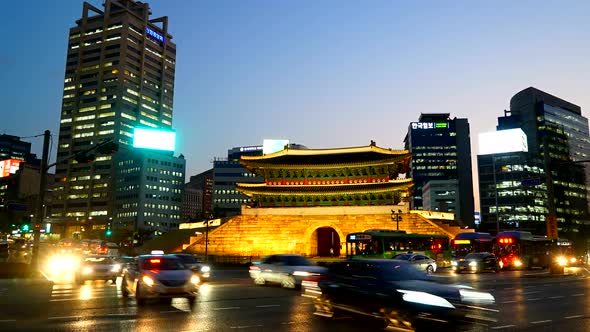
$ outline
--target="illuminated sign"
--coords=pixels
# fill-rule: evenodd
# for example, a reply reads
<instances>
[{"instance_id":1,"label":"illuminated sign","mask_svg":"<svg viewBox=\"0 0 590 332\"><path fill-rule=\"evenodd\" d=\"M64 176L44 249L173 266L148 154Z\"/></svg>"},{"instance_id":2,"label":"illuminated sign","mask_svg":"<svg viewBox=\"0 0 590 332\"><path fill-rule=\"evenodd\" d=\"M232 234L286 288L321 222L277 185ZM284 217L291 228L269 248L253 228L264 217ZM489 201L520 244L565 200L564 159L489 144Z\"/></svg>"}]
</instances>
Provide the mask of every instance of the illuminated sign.
<instances>
[{"instance_id":1,"label":"illuminated sign","mask_svg":"<svg viewBox=\"0 0 590 332\"><path fill-rule=\"evenodd\" d=\"M174 151L175 147L175 143L176 133L172 131L152 129L142 128L135 128L134 131L133 143L133 147L138 148L150 149L155 150Z\"/></svg>"},{"instance_id":2,"label":"illuminated sign","mask_svg":"<svg viewBox=\"0 0 590 332\"><path fill-rule=\"evenodd\" d=\"M528 146L526 134L519 128L515 129L511 129L484 133L479 134L479 155L483 155L513 152L528 152Z\"/></svg>"},{"instance_id":3,"label":"illuminated sign","mask_svg":"<svg viewBox=\"0 0 590 332\"><path fill-rule=\"evenodd\" d=\"M511 244L513 243L513 239L511 238L500 238L498 242L502 244Z\"/></svg>"},{"instance_id":4,"label":"illuminated sign","mask_svg":"<svg viewBox=\"0 0 590 332\"><path fill-rule=\"evenodd\" d=\"M412 129L445 129L449 127L448 123L444 122L443 123L425 122L412 122L411 125Z\"/></svg>"},{"instance_id":5,"label":"illuminated sign","mask_svg":"<svg viewBox=\"0 0 590 332\"><path fill-rule=\"evenodd\" d=\"M12 174L15 174L19 169L20 165L23 161L22 160L8 159L6 160L0 161L0 178L2 177L6 177Z\"/></svg>"},{"instance_id":6,"label":"illuminated sign","mask_svg":"<svg viewBox=\"0 0 590 332\"><path fill-rule=\"evenodd\" d=\"M240 147L240 152L256 151L263 150L263 146L250 146L246 147Z\"/></svg>"},{"instance_id":7,"label":"illuminated sign","mask_svg":"<svg viewBox=\"0 0 590 332\"><path fill-rule=\"evenodd\" d=\"M284 150L285 146L289 144L289 140L282 139L280 140L268 139L264 139L263 144L263 154L269 154L280 151Z\"/></svg>"},{"instance_id":8,"label":"illuminated sign","mask_svg":"<svg viewBox=\"0 0 590 332\"><path fill-rule=\"evenodd\" d=\"M162 42L164 42L164 37L152 29L148 27L146 27L146 33L149 35Z\"/></svg>"},{"instance_id":9,"label":"illuminated sign","mask_svg":"<svg viewBox=\"0 0 590 332\"><path fill-rule=\"evenodd\" d=\"M362 241L371 240L371 235L367 234L350 234L352 235L348 235L348 240L351 241Z\"/></svg>"},{"instance_id":10,"label":"illuminated sign","mask_svg":"<svg viewBox=\"0 0 590 332\"><path fill-rule=\"evenodd\" d=\"M454 244L458 245L463 244L470 244L470 240L464 240L456 239L458 240L454 240Z\"/></svg>"}]
</instances>

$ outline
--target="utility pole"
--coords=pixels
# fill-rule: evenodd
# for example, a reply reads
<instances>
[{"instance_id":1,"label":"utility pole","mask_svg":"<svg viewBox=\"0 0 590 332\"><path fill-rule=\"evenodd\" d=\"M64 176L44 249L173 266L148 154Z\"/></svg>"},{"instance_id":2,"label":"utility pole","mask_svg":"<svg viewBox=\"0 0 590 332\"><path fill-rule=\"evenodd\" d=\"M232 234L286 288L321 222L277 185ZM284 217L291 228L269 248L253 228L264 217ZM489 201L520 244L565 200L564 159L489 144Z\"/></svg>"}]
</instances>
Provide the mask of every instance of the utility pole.
<instances>
[{"instance_id":1,"label":"utility pole","mask_svg":"<svg viewBox=\"0 0 590 332\"><path fill-rule=\"evenodd\" d=\"M40 181L38 195L35 212L35 225L33 229L33 234L34 238L31 262L32 271L38 270L40 235L40 229L44 221L43 209L47 182L48 160L50 136L50 130L45 130L44 135L43 149L40 170Z\"/></svg>"}]
</instances>

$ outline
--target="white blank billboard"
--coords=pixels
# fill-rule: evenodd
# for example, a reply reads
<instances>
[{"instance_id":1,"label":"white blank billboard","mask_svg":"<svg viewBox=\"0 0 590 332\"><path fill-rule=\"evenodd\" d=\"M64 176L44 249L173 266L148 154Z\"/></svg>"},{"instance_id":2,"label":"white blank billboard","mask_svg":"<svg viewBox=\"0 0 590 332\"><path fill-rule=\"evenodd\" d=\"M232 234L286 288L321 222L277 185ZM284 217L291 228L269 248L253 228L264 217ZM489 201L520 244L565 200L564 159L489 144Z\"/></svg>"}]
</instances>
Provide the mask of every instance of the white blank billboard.
<instances>
[{"instance_id":1,"label":"white blank billboard","mask_svg":"<svg viewBox=\"0 0 590 332\"><path fill-rule=\"evenodd\" d=\"M174 151L175 147L175 143L176 133L172 131L154 129L138 128L134 128L134 132L133 147L138 148L143 148L148 149L170 151Z\"/></svg>"},{"instance_id":2,"label":"white blank billboard","mask_svg":"<svg viewBox=\"0 0 590 332\"><path fill-rule=\"evenodd\" d=\"M519 128L515 129L501 130L500 131L481 133L479 135L479 155L483 155L513 152L528 152L528 147L526 134Z\"/></svg>"}]
</instances>

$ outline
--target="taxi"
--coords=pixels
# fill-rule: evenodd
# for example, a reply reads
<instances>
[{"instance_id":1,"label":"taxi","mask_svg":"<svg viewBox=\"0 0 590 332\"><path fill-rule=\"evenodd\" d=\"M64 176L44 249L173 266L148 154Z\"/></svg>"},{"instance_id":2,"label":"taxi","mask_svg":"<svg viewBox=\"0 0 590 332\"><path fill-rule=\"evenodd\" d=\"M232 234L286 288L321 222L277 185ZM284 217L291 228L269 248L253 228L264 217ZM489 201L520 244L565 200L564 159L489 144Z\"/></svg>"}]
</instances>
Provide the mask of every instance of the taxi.
<instances>
[{"instance_id":1,"label":"taxi","mask_svg":"<svg viewBox=\"0 0 590 332\"><path fill-rule=\"evenodd\" d=\"M123 297L134 296L138 305L144 305L148 299L172 298L183 297L188 299L190 305L194 304L201 280L197 274L196 274L179 259L173 255L152 255L139 255L133 262L127 263L123 271L121 286L121 292Z\"/></svg>"}]
</instances>

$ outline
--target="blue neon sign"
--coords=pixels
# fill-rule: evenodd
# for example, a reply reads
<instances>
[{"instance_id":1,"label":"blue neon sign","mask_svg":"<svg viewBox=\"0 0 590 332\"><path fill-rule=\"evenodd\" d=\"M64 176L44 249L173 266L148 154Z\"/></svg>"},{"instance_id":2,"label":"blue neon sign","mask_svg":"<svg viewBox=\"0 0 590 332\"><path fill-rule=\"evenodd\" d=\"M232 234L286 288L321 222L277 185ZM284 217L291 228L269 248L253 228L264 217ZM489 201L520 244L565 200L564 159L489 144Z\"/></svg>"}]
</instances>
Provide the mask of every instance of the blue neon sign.
<instances>
[{"instance_id":1,"label":"blue neon sign","mask_svg":"<svg viewBox=\"0 0 590 332\"><path fill-rule=\"evenodd\" d=\"M162 42L164 42L164 37L155 31L148 27L146 27L146 30L147 34Z\"/></svg>"}]
</instances>

